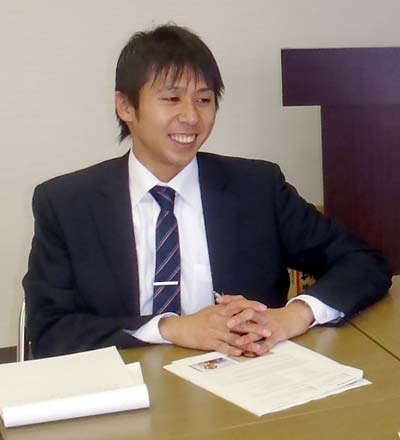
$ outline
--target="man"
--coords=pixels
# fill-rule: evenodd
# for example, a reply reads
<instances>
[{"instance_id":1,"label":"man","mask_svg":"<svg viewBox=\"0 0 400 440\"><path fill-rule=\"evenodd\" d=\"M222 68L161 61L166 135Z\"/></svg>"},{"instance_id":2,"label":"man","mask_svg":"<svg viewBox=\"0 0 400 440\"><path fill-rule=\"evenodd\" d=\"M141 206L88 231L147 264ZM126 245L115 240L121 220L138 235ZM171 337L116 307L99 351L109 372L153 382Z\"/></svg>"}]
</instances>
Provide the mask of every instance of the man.
<instances>
[{"instance_id":1,"label":"man","mask_svg":"<svg viewBox=\"0 0 400 440\"><path fill-rule=\"evenodd\" d=\"M123 50L117 63L115 106L121 129L121 140L131 134L134 145L127 155L44 183L36 188L33 200L35 231L27 274L24 279L27 308L27 331L36 358L113 345L124 348L153 343L170 343L206 350L218 350L231 355L246 353L261 355L278 342L306 332L312 325L340 321L382 297L390 286L390 270L380 255L306 203L284 179L278 167L268 162L227 157L197 152L212 130L223 86L219 70L212 53L198 37L184 28L166 25L149 32L134 34ZM288 267L312 273L319 281L304 294L287 305ZM214 291L226 293L214 302Z\"/></svg>"}]
</instances>

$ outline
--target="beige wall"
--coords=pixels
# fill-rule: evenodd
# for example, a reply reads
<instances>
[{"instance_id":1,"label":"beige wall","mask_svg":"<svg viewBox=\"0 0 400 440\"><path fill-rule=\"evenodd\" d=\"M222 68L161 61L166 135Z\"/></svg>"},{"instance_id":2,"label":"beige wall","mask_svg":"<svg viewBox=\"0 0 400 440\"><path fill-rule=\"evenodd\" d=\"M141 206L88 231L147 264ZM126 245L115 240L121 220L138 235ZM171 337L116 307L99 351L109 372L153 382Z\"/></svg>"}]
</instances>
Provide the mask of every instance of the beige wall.
<instances>
[{"instance_id":1,"label":"beige wall","mask_svg":"<svg viewBox=\"0 0 400 440\"><path fill-rule=\"evenodd\" d=\"M115 62L122 45L134 31L171 20L191 28L201 35L213 50L220 65L227 89L213 136L208 142L207 149L220 153L269 159L280 163L289 180L311 201L318 204L322 203L320 120L318 108L281 108L280 48L296 47L398 46L400 42L398 23L400 4L398 0L369 1L363 0L248 0L243 2L238 0L117 0L1 0L0 17L0 120L1 136L0 189L1 205L0 288L1 296L0 319L0 347L16 345L17 314L22 295L20 281L25 271L32 232L31 198L33 187L45 179L120 154L121 150L116 141L117 133L113 107L113 79Z\"/></svg>"}]
</instances>

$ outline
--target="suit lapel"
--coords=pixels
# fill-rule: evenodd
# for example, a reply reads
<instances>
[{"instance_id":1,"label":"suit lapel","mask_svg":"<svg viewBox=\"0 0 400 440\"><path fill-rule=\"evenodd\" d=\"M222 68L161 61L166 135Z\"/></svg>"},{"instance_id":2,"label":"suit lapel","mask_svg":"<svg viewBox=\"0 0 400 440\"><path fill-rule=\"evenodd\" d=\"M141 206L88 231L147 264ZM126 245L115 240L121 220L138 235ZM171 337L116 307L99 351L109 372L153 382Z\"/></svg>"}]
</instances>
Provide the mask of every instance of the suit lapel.
<instances>
[{"instance_id":1,"label":"suit lapel","mask_svg":"<svg viewBox=\"0 0 400 440\"><path fill-rule=\"evenodd\" d=\"M140 301L137 259L129 188L128 155L114 160L104 172L96 187L92 207L95 221L103 248L111 269L119 293L114 300L121 300L121 306L129 313L140 315ZM236 264L238 240L238 204L237 197L229 188L230 178L225 174L223 165L211 155L200 153L198 157L200 185L209 255L214 289L218 291L232 292L232 288L237 268Z\"/></svg>"},{"instance_id":2,"label":"suit lapel","mask_svg":"<svg viewBox=\"0 0 400 440\"><path fill-rule=\"evenodd\" d=\"M137 260L129 188L128 155L114 160L102 175L102 181L98 183L96 190L96 196L93 202L93 211L101 242L115 280L118 294L114 300L120 299L123 309L129 313L140 314L139 286Z\"/></svg>"},{"instance_id":3,"label":"suit lapel","mask_svg":"<svg viewBox=\"0 0 400 440\"><path fill-rule=\"evenodd\" d=\"M199 177L208 246L213 284L215 290L220 291L230 292L234 283L233 281L236 270L236 263L238 236L238 204L236 196L229 189L229 177L225 174L224 169L219 161L218 161L210 154L198 153Z\"/></svg>"}]
</instances>

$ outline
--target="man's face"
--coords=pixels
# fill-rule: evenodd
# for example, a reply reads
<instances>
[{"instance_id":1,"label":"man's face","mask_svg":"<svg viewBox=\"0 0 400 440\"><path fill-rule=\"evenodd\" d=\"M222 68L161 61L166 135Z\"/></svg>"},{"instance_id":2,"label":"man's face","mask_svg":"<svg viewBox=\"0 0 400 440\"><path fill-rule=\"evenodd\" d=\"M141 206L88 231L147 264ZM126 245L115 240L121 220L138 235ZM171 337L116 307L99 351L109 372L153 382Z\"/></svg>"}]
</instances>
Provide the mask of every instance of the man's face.
<instances>
[{"instance_id":1,"label":"man's face","mask_svg":"<svg viewBox=\"0 0 400 440\"><path fill-rule=\"evenodd\" d=\"M162 181L169 181L193 159L199 149L208 137L214 125L216 114L215 94L200 77L196 83L194 73L187 69L177 82L172 84L170 74L166 78L162 77L153 82L153 77L142 87L139 97L139 109L132 114L132 121L127 121L134 140L134 151L138 160L156 176Z\"/></svg>"}]
</instances>

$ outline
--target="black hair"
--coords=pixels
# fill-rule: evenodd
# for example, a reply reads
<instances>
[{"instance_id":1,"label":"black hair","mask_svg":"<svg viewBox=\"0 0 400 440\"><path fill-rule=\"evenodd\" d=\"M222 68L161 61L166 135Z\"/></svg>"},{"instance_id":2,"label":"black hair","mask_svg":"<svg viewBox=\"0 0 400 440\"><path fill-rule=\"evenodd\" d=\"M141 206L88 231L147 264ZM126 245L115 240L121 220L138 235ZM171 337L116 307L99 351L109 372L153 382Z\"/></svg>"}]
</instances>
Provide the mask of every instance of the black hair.
<instances>
[{"instance_id":1,"label":"black hair","mask_svg":"<svg viewBox=\"0 0 400 440\"><path fill-rule=\"evenodd\" d=\"M218 102L224 90L224 86L218 66L212 52L198 36L186 28L171 24L166 24L149 31L135 33L124 47L117 61L115 90L121 92L126 96L137 112L139 105L139 91L153 74L155 80L162 76L166 77L171 73L173 83L179 80L187 68L193 71L196 81L201 77L214 92L215 96L216 108L218 108ZM121 143L130 133L128 126L117 114L120 130L119 139Z\"/></svg>"}]
</instances>

